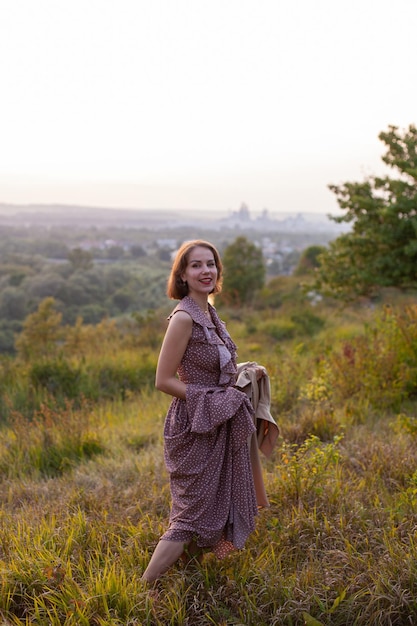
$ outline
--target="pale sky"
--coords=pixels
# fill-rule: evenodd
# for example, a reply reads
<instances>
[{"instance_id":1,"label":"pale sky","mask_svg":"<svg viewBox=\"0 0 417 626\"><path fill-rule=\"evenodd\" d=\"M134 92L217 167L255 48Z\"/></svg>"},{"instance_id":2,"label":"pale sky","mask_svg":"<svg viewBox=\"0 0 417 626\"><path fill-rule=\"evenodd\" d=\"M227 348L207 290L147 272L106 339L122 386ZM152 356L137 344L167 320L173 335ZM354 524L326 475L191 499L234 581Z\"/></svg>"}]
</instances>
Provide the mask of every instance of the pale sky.
<instances>
[{"instance_id":1,"label":"pale sky","mask_svg":"<svg viewBox=\"0 0 417 626\"><path fill-rule=\"evenodd\" d=\"M384 148L377 135L392 124L404 129L417 122L417 0L0 0L0 203L53 203L135 208L183 208L204 211L228 211L245 202L254 213L262 210L337 213L336 199L326 186L382 173Z\"/></svg>"}]
</instances>

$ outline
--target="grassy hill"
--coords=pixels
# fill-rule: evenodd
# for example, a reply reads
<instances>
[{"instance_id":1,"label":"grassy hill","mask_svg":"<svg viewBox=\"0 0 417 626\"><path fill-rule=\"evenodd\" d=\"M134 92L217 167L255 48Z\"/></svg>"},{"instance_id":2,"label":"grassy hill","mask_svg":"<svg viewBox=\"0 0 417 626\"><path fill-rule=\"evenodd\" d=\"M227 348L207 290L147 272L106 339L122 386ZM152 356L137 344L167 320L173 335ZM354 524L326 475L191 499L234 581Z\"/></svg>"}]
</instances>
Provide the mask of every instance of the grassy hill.
<instances>
[{"instance_id":1,"label":"grassy hill","mask_svg":"<svg viewBox=\"0 0 417 626\"><path fill-rule=\"evenodd\" d=\"M169 398L153 389L153 376L167 311L163 310L124 325L111 322L67 328L55 320L53 342L38 333L26 336L16 357L0 361L1 420L0 441L0 615L2 624L129 625L243 625L247 626L310 625L383 625L417 623L417 412L417 303L412 297L388 294L378 304L363 303L341 310L328 300L314 304L289 280L280 279L279 293L267 292L256 310L219 310L239 348L239 361L255 360L267 367L271 379L272 411L281 428L281 439L271 459L262 461L271 507L259 514L257 527L244 550L220 563L207 554L201 564L177 565L158 585L159 594L150 594L139 578L167 521L170 504L168 478L164 468L162 431Z\"/></svg>"}]
</instances>

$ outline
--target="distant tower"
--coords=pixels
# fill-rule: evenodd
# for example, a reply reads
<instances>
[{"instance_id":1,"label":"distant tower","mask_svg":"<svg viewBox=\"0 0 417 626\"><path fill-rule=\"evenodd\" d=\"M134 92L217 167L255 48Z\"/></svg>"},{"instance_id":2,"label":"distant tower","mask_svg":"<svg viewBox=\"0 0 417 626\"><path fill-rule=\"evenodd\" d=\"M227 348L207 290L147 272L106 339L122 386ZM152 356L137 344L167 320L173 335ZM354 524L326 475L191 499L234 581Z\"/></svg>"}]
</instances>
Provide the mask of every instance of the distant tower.
<instances>
[{"instance_id":1,"label":"distant tower","mask_svg":"<svg viewBox=\"0 0 417 626\"><path fill-rule=\"evenodd\" d=\"M238 212L239 219L247 221L250 220L250 214L248 206L243 202L242 202L241 206Z\"/></svg>"}]
</instances>

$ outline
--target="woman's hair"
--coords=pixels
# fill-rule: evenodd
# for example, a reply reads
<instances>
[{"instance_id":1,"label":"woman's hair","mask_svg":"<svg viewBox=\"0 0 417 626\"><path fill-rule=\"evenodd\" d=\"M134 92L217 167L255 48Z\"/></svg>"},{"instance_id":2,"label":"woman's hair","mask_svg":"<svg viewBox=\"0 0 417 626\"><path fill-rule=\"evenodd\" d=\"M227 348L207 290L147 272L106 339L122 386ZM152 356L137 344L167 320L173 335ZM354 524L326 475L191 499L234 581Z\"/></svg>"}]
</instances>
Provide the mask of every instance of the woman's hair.
<instances>
[{"instance_id":1,"label":"woman's hair","mask_svg":"<svg viewBox=\"0 0 417 626\"><path fill-rule=\"evenodd\" d=\"M211 293L214 294L220 293L222 285L222 280L223 268L219 253L215 247L209 242L202 240L192 240L182 244L176 254L168 281L167 286L167 294L169 298L180 300L188 294L189 289L187 283L183 281L181 277L184 273L186 269L190 252L197 247L204 247L208 249L212 252L217 270L217 276L216 283Z\"/></svg>"}]
</instances>

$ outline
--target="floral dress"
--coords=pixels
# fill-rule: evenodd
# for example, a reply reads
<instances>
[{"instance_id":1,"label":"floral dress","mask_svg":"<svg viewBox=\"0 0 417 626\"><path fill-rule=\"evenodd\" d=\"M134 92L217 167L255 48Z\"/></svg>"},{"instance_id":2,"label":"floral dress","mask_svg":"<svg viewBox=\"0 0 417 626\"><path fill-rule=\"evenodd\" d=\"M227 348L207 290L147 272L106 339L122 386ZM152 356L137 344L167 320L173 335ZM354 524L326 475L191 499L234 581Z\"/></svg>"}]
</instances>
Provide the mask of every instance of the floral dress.
<instances>
[{"instance_id":1,"label":"floral dress","mask_svg":"<svg viewBox=\"0 0 417 626\"><path fill-rule=\"evenodd\" d=\"M186 385L186 399L173 398L164 425L165 460L170 479L172 502L169 527L161 539L188 542L194 539L200 547L211 547L219 557L225 556L230 550L242 548L250 533L254 530L257 505L249 453L248 440L255 430L252 405L246 394L233 386L236 380L236 347L214 307L209 304L212 323L191 297L186 296L178 304L171 316L180 310L188 313L193 321L191 337L178 370L178 376Z\"/></svg>"}]
</instances>

